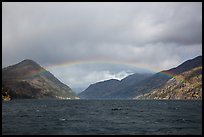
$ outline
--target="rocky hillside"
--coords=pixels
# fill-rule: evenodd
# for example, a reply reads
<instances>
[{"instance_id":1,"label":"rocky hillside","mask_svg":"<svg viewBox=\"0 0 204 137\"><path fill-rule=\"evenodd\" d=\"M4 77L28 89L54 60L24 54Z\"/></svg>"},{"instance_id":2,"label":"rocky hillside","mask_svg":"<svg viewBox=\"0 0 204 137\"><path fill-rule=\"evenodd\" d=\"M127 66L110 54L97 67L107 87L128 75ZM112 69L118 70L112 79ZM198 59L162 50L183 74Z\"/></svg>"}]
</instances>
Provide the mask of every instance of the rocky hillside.
<instances>
[{"instance_id":1,"label":"rocky hillside","mask_svg":"<svg viewBox=\"0 0 204 137\"><path fill-rule=\"evenodd\" d=\"M71 88L61 82L48 71L43 68L35 62L27 59L15 65L10 66L2 69L2 84L9 88L10 89L8 94L13 98L34 98L38 99L43 98L75 98L76 96L74 92L73 92Z\"/></svg>"},{"instance_id":2,"label":"rocky hillside","mask_svg":"<svg viewBox=\"0 0 204 137\"><path fill-rule=\"evenodd\" d=\"M144 96L139 96L135 98L138 99L202 99L202 67L197 67L187 71L186 71L178 75L176 75L165 83L162 87L152 91L149 93L142 95Z\"/></svg>"},{"instance_id":3,"label":"rocky hillside","mask_svg":"<svg viewBox=\"0 0 204 137\"><path fill-rule=\"evenodd\" d=\"M7 101L11 100L11 97L8 92L10 92L8 88L6 87L4 86L6 85L2 85L2 101Z\"/></svg>"}]
</instances>

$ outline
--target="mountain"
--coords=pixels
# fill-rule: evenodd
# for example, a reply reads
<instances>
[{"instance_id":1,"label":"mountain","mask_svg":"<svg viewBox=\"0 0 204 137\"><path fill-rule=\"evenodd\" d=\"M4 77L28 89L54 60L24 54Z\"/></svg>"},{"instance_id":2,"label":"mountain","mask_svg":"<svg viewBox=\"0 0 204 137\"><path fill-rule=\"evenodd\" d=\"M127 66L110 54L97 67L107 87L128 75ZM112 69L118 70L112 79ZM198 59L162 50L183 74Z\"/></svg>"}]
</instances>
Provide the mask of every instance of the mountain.
<instances>
[{"instance_id":1,"label":"mountain","mask_svg":"<svg viewBox=\"0 0 204 137\"><path fill-rule=\"evenodd\" d=\"M177 77L183 76L185 80L186 73L192 73L192 75L197 74L197 70L194 74L194 69L199 68L201 67L201 71L202 73L202 56L198 56L198 57L188 60L176 67L171 69L162 71L157 73L153 75L147 75L143 77L140 75L136 74L129 76L125 78L119 82L115 83L114 88L108 88L112 86L109 82L107 84L106 82L108 81L104 81L107 85L106 86L98 87L98 83L94 84L90 86L80 94L79 95L80 97L89 99L90 97L93 98L105 98L124 99L131 99L135 98L140 97L146 94L155 91L156 89L160 89L167 90L164 88L169 86L165 86L171 83L171 87L173 87L177 85L178 84L170 82L168 81L172 79L172 76ZM199 73L198 76L194 77L199 77L198 79L193 77L189 82L192 81L202 85L202 81L201 83L200 78L203 75ZM200 96L200 89L196 92L195 90L195 94L199 94L197 95ZM194 85L189 85L193 87L190 89L196 88L196 86ZM197 81L195 80L193 79L197 79ZM186 90L188 89L184 89L182 90ZM202 92L202 87L201 90ZM96 89L98 90L93 90Z\"/></svg>"},{"instance_id":2,"label":"mountain","mask_svg":"<svg viewBox=\"0 0 204 137\"><path fill-rule=\"evenodd\" d=\"M151 76L153 74L142 74L137 73L130 75L119 81L120 80L112 79L100 82L93 84L92 83L89 87L79 94L80 98L87 99L110 99L125 98L120 96L124 95L123 94L123 89L133 85L145 79L146 78Z\"/></svg>"},{"instance_id":3,"label":"mountain","mask_svg":"<svg viewBox=\"0 0 204 137\"><path fill-rule=\"evenodd\" d=\"M178 67L167 70L160 72L162 74L170 74L174 76L164 80L161 85L155 88L147 87L149 88L145 88L149 91L141 94L136 94L140 96L137 96L134 98L139 99L145 99L143 98L150 99L198 99L202 97L202 56L199 56L195 58L187 61L178 66ZM147 78L146 82L150 81ZM196 97L193 96L195 95Z\"/></svg>"},{"instance_id":4,"label":"mountain","mask_svg":"<svg viewBox=\"0 0 204 137\"><path fill-rule=\"evenodd\" d=\"M48 71L43 68L35 62L31 60L27 59L19 63L2 69L2 84L6 86L9 90L8 94L13 98L33 98L37 99L46 98L75 98L76 96L72 89L58 80L57 78Z\"/></svg>"},{"instance_id":5,"label":"mountain","mask_svg":"<svg viewBox=\"0 0 204 137\"><path fill-rule=\"evenodd\" d=\"M149 73L145 74L144 72L144 74L136 73L133 74L128 76L122 79L121 82L122 83L127 86L131 86L149 77L153 75Z\"/></svg>"},{"instance_id":6,"label":"mountain","mask_svg":"<svg viewBox=\"0 0 204 137\"><path fill-rule=\"evenodd\" d=\"M167 72L168 72L174 75L180 74L186 71L193 69L197 67L202 66L202 56L197 56L199 57L196 57L192 59L186 61L180 65L176 67L169 70L168 69ZM162 71L162 72L166 72L166 71Z\"/></svg>"},{"instance_id":7,"label":"mountain","mask_svg":"<svg viewBox=\"0 0 204 137\"><path fill-rule=\"evenodd\" d=\"M196 67L175 76L169 80L161 87L141 96L136 97L136 99L202 99L202 67Z\"/></svg>"},{"instance_id":8,"label":"mountain","mask_svg":"<svg viewBox=\"0 0 204 137\"><path fill-rule=\"evenodd\" d=\"M80 98L93 99L100 98L100 99L104 98L108 98L107 95L109 95L113 90L117 88L120 83L120 81L115 79L112 79L108 80L100 82L93 84L92 84L84 91L79 94Z\"/></svg>"},{"instance_id":9,"label":"mountain","mask_svg":"<svg viewBox=\"0 0 204 137\"><path fill-rule=\"evenodd\" d=\"M176 67L171 69L162 71L157 73L152 76L137 83L132 86L126 87L128 88L122 89L124 90L125 98L127 98L131 99L137 96L140 96L150 92L155 89L159 88L165 84L168 80L172 78L172 76L183 73L184 72L188 70L190 70L196 67L201 66L202 66L202 56L199 56L195 58L187 61Z\"/></svg>"}]
</instances>

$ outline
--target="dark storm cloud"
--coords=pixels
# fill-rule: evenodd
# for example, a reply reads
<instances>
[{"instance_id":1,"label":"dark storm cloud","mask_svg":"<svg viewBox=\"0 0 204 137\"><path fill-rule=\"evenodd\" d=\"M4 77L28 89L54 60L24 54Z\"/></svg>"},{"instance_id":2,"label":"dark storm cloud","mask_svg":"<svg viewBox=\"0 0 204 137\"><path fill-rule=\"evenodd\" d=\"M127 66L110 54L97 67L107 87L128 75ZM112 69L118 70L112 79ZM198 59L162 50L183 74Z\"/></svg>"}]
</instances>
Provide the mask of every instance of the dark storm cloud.
<instances>
[{"instance_id":1,"label":"dark storm cloud","mask_svg":"<svg viewBox=\"0 0 204 137\"><path fill-rule=\"evenodd\" d=\"M16 63L26 58L31 58L43 66L47 66L63 62L80 60L99 59L126 62L135 62L135 64L142 64L147 68L157 70L167 69L173 67L186 60L202 54L202 3L113 3L4 3L2 7L2 35L3 67ZM117 74L123 71L120 69L114 69L120 67L102 67L97 65L88 72L87 66L81 66L77 70L87 70L82 72L84 76L90 74L95 70L99 72L107 73L113 71ZM104 68L99 70L96 68ZM78 81L76 79L72 81Z\"/></svg>"}]
</instances>

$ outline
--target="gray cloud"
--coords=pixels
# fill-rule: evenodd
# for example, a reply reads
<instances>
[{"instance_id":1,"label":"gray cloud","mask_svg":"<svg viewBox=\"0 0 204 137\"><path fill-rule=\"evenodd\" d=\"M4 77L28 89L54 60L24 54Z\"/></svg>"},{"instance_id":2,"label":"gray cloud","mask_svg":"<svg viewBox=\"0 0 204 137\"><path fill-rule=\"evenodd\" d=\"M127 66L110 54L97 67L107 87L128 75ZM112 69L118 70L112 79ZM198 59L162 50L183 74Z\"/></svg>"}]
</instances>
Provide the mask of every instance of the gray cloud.
<instances>
[{"instance_id":1,"label":"gray cloud","mask_svg":"<svg viewBox=\"0 0 204 137\"><path fill-rule=\"evenodd\" d=\"M54 64L65 62L82 61L93 60L97 61L102 60L108 62L122 62L119 64L134 64L139 67L157 71L174 67L186 60L202 54L202 2L184 3L94 3L4 3L2 7L2 49L3 67L19 62L25 58L29 58L34 60L45 67ZM83 75L84 79L80 82L85 84L99 80L103 80L109 73L113 78L129 68L133 72L141 71L141 69L133 69L129 66L117 65L104 65L99 63L91 66L79 66L71 71L73 73L66 73L72 76L63 77L62 72L56 69L53 73L67 84L76 86L78 74ZM97 72L104 76L96 76ZM76 74L76 77L70 74ZM90 75L90 79L86 78Z\"/></svg>"},{"instance_id":2,"label":"gray cloud","mask_svg":"<svg viewBox=\"0 0 204 137\"><path fill-rule=\"evenodd\" d=\"M129 75L134 73L138 68L131 67L129 66L121 65L101 64L80 64L76 65L66 65L59 67L53 67L49 68L50 72L51 72L62 81L63 81L66 83L71 83L72 87L75 89L81 88L79 89L82 90L83 90L89 86L89 85L97 82L106 80L111 79L116 79L120 80L125 77ZM146 72L148 72L147 69Z\"/></svg>"}]
</instances>

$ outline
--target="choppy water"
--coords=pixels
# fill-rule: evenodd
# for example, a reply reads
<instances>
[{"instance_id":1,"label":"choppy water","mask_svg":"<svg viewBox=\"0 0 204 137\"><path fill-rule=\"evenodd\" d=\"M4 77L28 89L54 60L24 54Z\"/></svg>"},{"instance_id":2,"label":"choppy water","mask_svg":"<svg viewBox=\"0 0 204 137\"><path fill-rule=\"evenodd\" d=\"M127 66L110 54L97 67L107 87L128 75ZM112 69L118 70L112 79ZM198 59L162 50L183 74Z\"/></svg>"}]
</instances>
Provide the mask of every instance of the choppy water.
<instances>
[{"instance_id":1,"label":"choppy water","mask_svg":"<svg viewBox=\"0 0 204 137\"><path fill-rule=\"evenodd\" d=\"M82 135L89 134L112 134L116 135L121 134L123 135L128 134L143 134L166 134L202 134L202 100L196 101L172 101L134 100L13 100L9 102L2 102L2 135L11 134L73 134L78 134Z\"/></svg>"}]
</instances>

